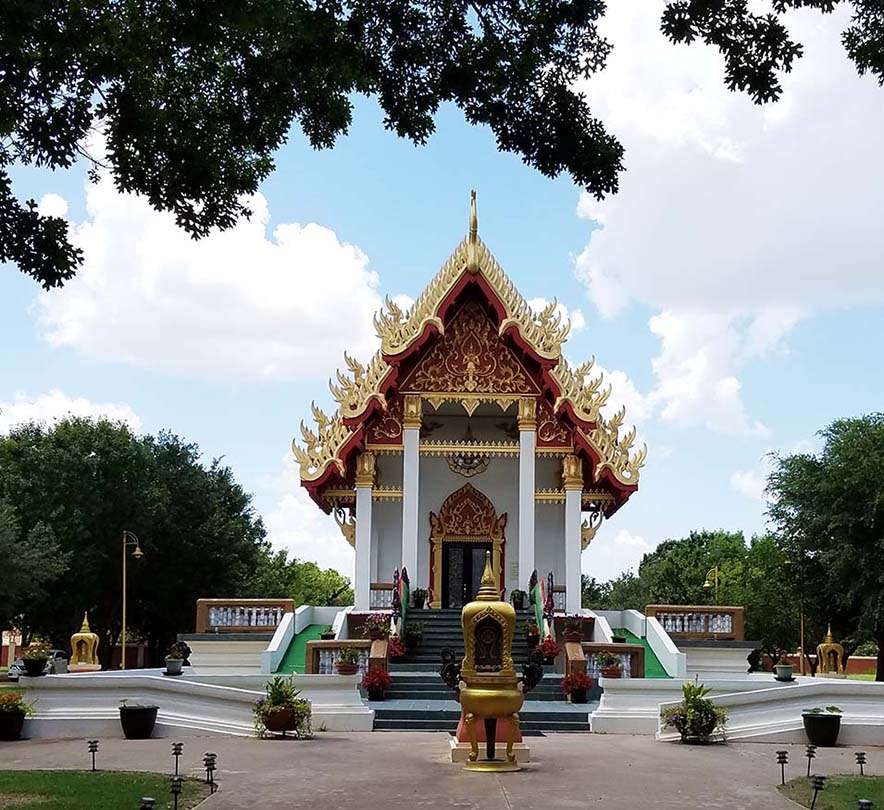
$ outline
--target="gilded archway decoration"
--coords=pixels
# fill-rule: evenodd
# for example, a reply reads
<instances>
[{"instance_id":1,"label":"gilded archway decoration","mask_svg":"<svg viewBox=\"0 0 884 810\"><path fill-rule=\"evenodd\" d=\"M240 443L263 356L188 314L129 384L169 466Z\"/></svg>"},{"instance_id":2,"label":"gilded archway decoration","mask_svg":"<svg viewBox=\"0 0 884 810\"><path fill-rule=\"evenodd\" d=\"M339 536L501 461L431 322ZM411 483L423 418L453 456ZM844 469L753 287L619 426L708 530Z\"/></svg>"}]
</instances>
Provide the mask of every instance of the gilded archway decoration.
<instances>
[{"instance_id":1,"label":"gilded archway decoration","mask_svg":"<svg viewBox=\"0 0 884 810\"><path fill-rule=\"evenodd\" d=\"M430 512L430 607L440 608L442 596L442 551L444 542L492 542L492 563L499 591L503 576L503 564L507 513L498 515L490 499L470 484L465 485L449 495L443 503L438 514Z\"/></svg>"}]
</instances>

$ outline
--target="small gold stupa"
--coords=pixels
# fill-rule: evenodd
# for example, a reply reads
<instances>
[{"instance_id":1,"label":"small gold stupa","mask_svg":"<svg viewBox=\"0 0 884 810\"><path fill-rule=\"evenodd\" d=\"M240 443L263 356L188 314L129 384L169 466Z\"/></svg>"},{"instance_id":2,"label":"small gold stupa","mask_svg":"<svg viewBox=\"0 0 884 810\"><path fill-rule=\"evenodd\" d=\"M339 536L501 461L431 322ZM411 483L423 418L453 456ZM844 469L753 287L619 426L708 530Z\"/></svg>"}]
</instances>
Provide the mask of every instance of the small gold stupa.
<instances>
[{"instance_id":1,"label":"small gold stupa","mask_svg":"<svg viewBox=\"0 0 884 810\"><path fill-rule=\"evenodd\" d=\"M486 552L485 568L476 599L463 607L461 621L465 647L465 655L461 666L459 698L464 714L464 723L471 749L466 767L470 770L497 771L518 769L513 748L519 737L519 712L523 703L523 695L513 666L512 647L516 616L513 606L501 600L492 569L490 552ZM494 758L498 718L509 720L505 762ZM478 743L475 722L481 718L485 723L487 759L478 762Z\"/></svg>"},{"instance_id":2,"label":"small gold stupa","mask_svg":"<svg viewBox=\"0 0 884 810\"><path fill-rule=\"evenodd\" d=\"M99 637L91 631L88 621L88 614L84 612L84 618L80 631L71 636L71 659L67 670L74 672L80 672L97 671L101 669L97 655Z\"/></svg>"},{"instance_id":3,"label":"small gold stupa","mask_svg":"<svg viewBox=\"0 0 884 810\"><path fill-rule=\"evenodd\" d=\"M844 676L844 647L835 641L829 624L826 635L821 643L817 648L817 675L832 677Z\"/></svg>"}]
</instances>

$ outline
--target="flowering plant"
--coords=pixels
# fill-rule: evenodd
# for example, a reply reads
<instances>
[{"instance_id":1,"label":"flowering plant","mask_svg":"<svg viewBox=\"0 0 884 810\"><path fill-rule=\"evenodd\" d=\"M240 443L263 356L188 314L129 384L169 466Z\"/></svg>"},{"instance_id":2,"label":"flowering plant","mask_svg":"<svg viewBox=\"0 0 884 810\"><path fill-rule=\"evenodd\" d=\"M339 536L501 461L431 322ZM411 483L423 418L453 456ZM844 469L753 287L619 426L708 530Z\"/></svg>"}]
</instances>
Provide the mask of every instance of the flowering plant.
<instances>
[{"instance_id":1,"label":"flowering plant","mask_svg":"<svg viewBox=\"0 0 884 810\"><path fill-rule=\"evenodd\" d=\"M601 669L615 668L622 669L623 665L622 659L617 655L609 651L602 651L596 657L596 664Z\"/></svg>"},{"instance_id":2,"label":"flowering plant","mask_svg":"<svg viewBox=\"0 0 884 810\"><path fill-rule=\"evenodd\" d=\"M561 684L561 688L564 694L569 695L572 691L579 690L585 690L592 687L592 680L584 671L577 671L563 678Z\"/></svg>"},{"instance_id":3,"label":"flowering plant","mask_svg":"<svg viewBox=\"0 0 884 810\"><path fill-rule=\"evenodd\" d=\"M407 651L404 643L398 635L391 635L388 640L388 656L391 658L399 658L404 656Z\"/></svg>"},{"instance_id":4,"label":"flowering plant","mask_svg":"<svg viewBox=\"0 0 884 810\"><path fill-rule=\"evenodd\" d=\"M0 693L0 713L19 713L29 717L34 711L34 704L25 702L21 694L15 691L9 690L2 690Z\"/></svg>"},{"instance_id":5,"label":"flowering plant","mask_svg":"<svg viewBox=\"0 0 884 810\"><path fill-rule=\"evenodd\" d=\"M561 648L551 636L547 636L540 644L538 648L545 658L555 658L561 652Z\"/></svg>"},{"instance_id":6,"label":"flowering plant","mask_svg":"<svg viewBox=\"0 0 884 810\"><path fill-rule=\"evenodd\" d=\"M388 636L390 627L390 615L383 613L373 613L367 615L364 620L363 627L363 636L373 639L380 639Z\"/></svg>"},{"instance_id":7,"label":"flowering plant","mask_svg":"<svg viewBox=\"0 0 884 810\"><path fill-rule=\"evenodd\" d=\"M364 689L369 690L379 689L384 691L392 685L392 678L386 670L376 668L364 674L361 685Z\"/></svg>"},{"instance_id":8,"label":"flowering plant","mask_svg":"<svg viewBox=\"0 0 884 810\"><path fill-rule=\"evenodd\" d=\"M529 620L526 626L526 636L540 636L540 631L536 623L532 620Z\"/></svg>"},{"instance_id":9,"label":"flowering plant","mask_svg":"<svg viewBox=\"0 0 884 810\"><path fill-rule=\"evenodd\" d=\"M47 642L41 641L37 641L28 645L23 654L24 659L30 660L49 659L50 646Z\"/></svg>"}]
</instances>

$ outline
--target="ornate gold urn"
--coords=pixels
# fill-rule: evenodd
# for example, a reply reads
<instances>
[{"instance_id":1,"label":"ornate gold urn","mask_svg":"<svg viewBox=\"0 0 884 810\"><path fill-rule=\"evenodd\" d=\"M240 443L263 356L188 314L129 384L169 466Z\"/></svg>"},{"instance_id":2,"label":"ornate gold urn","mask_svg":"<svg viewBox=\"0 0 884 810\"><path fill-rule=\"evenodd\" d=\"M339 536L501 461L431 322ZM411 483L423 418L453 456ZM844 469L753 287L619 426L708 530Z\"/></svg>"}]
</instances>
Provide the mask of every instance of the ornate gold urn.
<instances>
[{"instance_id":1,"label":"ornate gold urn","mask_svg":"<svg viewBox=\"0 0 884 810\"><path fill-rule=\"evenodd\" d=\"M512 657L512 642L515 628L516 616L513 606L501 600L492 569L490 552L486 552L485 568L476 599L463 607L461 620L465 650L460 672L459 698L464 714L464 722L471 748L466 768L470 770L498 771L518 769L513 748L519 734L518 712L523 705L523 694L520 681L515 672ZM505 761L495 760L496 727L498 718L509 719ZM480 719L485 721L487 760L478 761L478 743L475 723Z\"/></svg>"}]
</instances>

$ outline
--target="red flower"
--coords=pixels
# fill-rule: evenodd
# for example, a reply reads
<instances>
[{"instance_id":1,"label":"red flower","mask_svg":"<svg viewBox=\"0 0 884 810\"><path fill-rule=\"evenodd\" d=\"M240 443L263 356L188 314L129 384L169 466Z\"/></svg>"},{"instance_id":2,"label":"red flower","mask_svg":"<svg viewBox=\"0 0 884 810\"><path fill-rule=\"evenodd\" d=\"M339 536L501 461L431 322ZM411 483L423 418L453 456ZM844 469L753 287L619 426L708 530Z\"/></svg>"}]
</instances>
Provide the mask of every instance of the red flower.
<instances>
[{"instance_id":1,"label":"red flower","mask_svg":"<svg viewBox=\"0 0 884 810\"><path fill-rule=\"evenodd\" d=\"M389 658L399 658L404 656L407 652L406 647L398 635L391 635L388 640L388 645L387 649Z\"/></svg>"},{"instance_id":2,"label":"red flower","mask_svg":"<svg viewBox=\"0 0 884 810\"><path fill-rule=\"evenodd\" d=\"M591 688L592 684L592 679L584 672L578 671L567 676L562 680L561 685L562 691L567 695L576 690L585 690Z\"/></svg>"},{"instance_id":3,"label":"red flower","mask_svg":"<svg viewBox=\"0 0 884 810\"><path fill-rule=\"evenodd\" d=\"M363 677L361 684L363 688L367 690L376 689L386 690L392 685L392 681L391 677L386 670L376 668L366 673Z\"/></svg>"}]
</instances>

